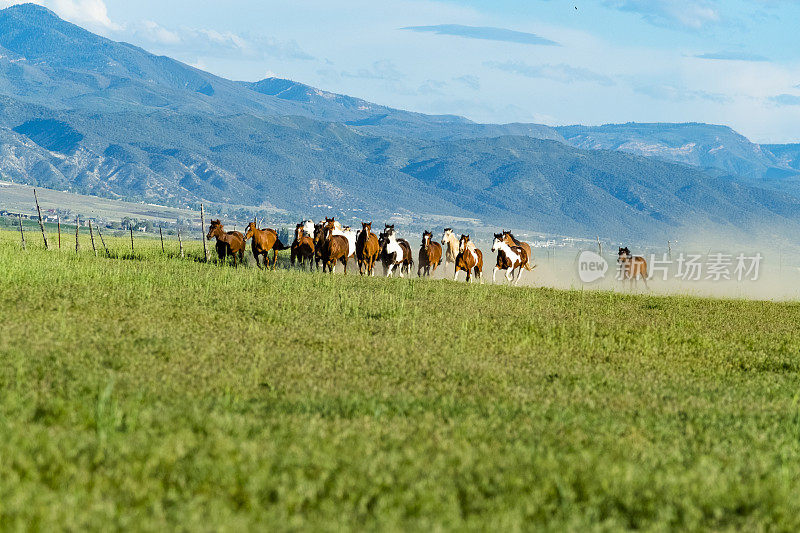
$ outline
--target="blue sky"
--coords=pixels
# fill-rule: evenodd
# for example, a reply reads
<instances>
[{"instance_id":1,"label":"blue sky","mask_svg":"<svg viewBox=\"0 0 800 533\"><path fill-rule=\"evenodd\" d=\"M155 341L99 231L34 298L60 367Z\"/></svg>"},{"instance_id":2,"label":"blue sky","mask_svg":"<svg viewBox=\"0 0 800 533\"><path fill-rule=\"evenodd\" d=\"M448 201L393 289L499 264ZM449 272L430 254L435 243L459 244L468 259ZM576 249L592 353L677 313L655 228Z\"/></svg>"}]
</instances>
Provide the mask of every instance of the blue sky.
<instances>
[{"instance_id":1,"label":"blue sky","mask_svg":"<svg viewBox=\"0 0 800 533\"><path fill-rule=\"evenodd\" d=\"M124 40L229 78L249 80L280 76L387 105L428 113L455 113L483 122L539 122L554 125L580 123L694 121L726 124L758 142L800 142L800 2L793 0L450 0L352 0L299 0L277 2L261 0L40 0L63 17L117 40Z\"/></svg>"}]
</instances>

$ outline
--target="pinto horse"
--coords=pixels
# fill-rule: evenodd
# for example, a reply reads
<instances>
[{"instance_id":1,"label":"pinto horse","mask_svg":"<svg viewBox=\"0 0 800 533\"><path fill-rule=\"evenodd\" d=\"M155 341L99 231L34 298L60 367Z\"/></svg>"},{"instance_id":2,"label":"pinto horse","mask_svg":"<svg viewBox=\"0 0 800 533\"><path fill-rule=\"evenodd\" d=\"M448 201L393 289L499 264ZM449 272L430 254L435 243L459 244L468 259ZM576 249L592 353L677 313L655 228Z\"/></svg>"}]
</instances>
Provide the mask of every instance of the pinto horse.
<instances>
[{"instance_id":1,"label":"pinto horse","mask_svg":"<svg viewBox=\"0 0 800 533\"><path fill-rule=\"evenodd\" d=\"M453 232L452 228L445 228L442 237L441 244L445 252L444 258L445 266L446 268L447 263L455 263L458 253L459 242L458 239Z\"/></svg>"},{"instance_id":2,"label":"pinto horse","mask_svg":"<svg viewBox=\"0 0 800 533\"><path fill-rule=\"evenodd\" d=\"M455 262L455 267L454 282L458 277L458 273L462 270L466 272L466 281L471 281L472 272L482 283L482 276L483 260L482 253L470 240L469 235L462 234L459 240L459 252Z\"/></svg>"},{"instance_id":3,"label":"pinto horse","mask_svg":"<svg viewBox=\"0 0 800 533\"><path fill-rule=\"evenodd\" d=\"M291 246L291 264L294 265L296 259L299 260L301 266L305 265L306 260L308 260L309 268L313 268L313 263L315 255L315 249L314 240L306 234L305 228L303 223L297 224L295 232L295 239Z\"/></svg>"},{"instance_id":4,"label":"pinto horse","mask_svg":"<svg viewBox=\"0 0 800 533\"><path fill-rule=\"evenodd\" d=\"M494 239L492 251L497 253L497 261L493 270L492 281L495 284L496 274L498 270L506 270L505 276L508 281L515 284L520 280L522 268L528 263L528 256L524 248L520 246L511 246L504 238L504 234L494 234ZM514 270L517 269L516 283L514 279Z\"/></svg>"},{"instance_id":5,"label":"pinto horse","mask_svg":"<svg viewBox=\"0 0 800 533\"><path fill-rule=\"evenodd\" d=\"M440 244L432 240L433 234L429 231L424 231L418 257L418 278L423 271L426 276L430 277L435 271L442 261L442 248Z\"/></svg>"},{"instance_id":6,"label":"pinto horse","mask_svg":"<svg viewBox=\"0 0 800 533\"><path fill-rule=\"evenodd\" d=\"M372 222L362 222L362 229L358 234L356 242L356 256L358 263L360 274L364 275L364 270L370 276L374 276L374 265L381 251L381 247L377 236L371 232L371 228Z\"/></svg>"},{"instance_id":7,"label":"pinto horse","mask_svg":"<svg viewBox=\"0 0 800 533\"><path fill-rule=\"evenodd\" d=\"M380 233L379 242L381 249L381 259L384 266L384 272L387 277L391 277L395 268L399 266L400 278L404 277L404 273L409 273L413 262L411 247L405 239L398 239L395 232L394 225L385 225L384 232Z\"/></svg>"},{"instance_id":8,"label":"pinto horse","mask_svg":"<svg viewBox=\"0 0 800 533\"><path fill-rule=\"evenodd\" d=\"M323 272L327 271L331 273L335 272L336 261L340 261L344 266L345 275L347 272L347 262L348 258L349 244L346 237L334 234L333 224L323 227L321 242L321 259L323 263Z\"/></svg>"},{"instance_id":9,"label":"pinto horse","mask_svg":"<svg viewBox=\"0 0 800 533\"><path fill-rule=\"evenodd\" d=\"M210 227L206 237L209 241L212 237L216 237L216 250L219 258L222 262L229 256L233 256L234 266L237 266L237 255L239 262L242 262L245 248L245 237L238 231L225 232L224 227L219 219L215 220L211 220Z\"/></svg>"},{"instance_id":10,"label":"pinto horse","mask_svg":"<svg viewBox=\"0 0 800 533\"><path fill-rule=\"evenodd\" d=\"M511 247L522 247L526 253L527 260L523 267L530 272L535 266L534 259L532 254L530 244L517 240L510 231L503 231L502 234L503 240Z\"/></svg>"},{"instance_id":11,"label":"pinto horse","mask_svg":"<svg viewBox=\"0 0 800 533\"><path fill-rule=\"evenodd\" d=\"M268 254L271 249L273 252L273 258L272 267L275 268L277 261L277 251L289 248L280 241L276 231L272 229L267 229L263 230L259 229L255 221L248 224L244 238L245 241L252 238L251 247L253 255L256 260L257 266L261 268L260 256L263 256L267 268L271 267Z\"/></svg>"},{"instance_id":12,"label":"pinto horse","mask_svg":"<svg viewBox=\"0 0 800 533\"><path fill-rule=\"evenodd\" d=\"M634 283L640 278L644 281L645 287L649 289L647 282L648 273L647 272L647 263L644 257L638 256L633 256L627 247L620 247L618 254L618 263L620 270L620 278L624 283L625 279L630 281L630 286L633 287Z\"/></svg>"}]
</instances>

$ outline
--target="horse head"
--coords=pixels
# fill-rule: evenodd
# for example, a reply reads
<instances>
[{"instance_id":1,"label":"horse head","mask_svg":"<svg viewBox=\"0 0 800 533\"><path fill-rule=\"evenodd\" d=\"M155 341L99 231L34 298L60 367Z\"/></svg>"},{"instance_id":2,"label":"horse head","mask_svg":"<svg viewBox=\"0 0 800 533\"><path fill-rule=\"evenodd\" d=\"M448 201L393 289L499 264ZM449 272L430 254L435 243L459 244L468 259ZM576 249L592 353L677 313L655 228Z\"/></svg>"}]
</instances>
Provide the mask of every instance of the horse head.
<instances>
[{"instance_id":1,"label":"horse head","mask_svg":"<svg viewBox=\"0 0 800 533\"><path fill-rule=\"evenodd\" d=\"M630 250L626 247L621 247L619 248L618 257L618 263L622 263L626 262L631 259L631 254Z\"/></svg>"},{"instance_id":2,"label":"horse head","mask_svg":"<svg viewBox=\"0 0 800 533\"><path fill-rule=\"evenodd\" d=\"M460 237L459 242L459 252L465 252L470 241L470 239L469 235L462 234Z\"/></svg>"},{"instance_id":3,"label":"horse head","mask_svg":"<svg viewBox=\"0 0 800 533\"><path fill-rule=\"evenodd\" d=\"M494 239L492 249L493 253L494 252L498 251L501 245L505 242L504 238L505 236L505 232L501 233L495 233L494 235Z\"/></svg>"},{"instance_id":4,"label":"horse head","mask_svg":"<svg viewBox=\"0 0 800 533\"><path fill-rule=\"evenodd\" d=\"M362 222L362 229L366 234L368 237L371 232L371 228L372 222Z\"/></svg>"},{"instance_id":5,"label":"horse head","mask_svg":"<svg viewBox=\"0 0 800 533\"><path fill-rule=\"evenodd\" d=\"M256 222L250 222L246 228L245 236L244 239L245 241L249 239L254 236L255 232L258 228Z\"/></svg>"},{"instance_id":6,"label":"horse head","mask_svg":"<svg viewBox=\"0 0 800 533\"><path fill-rule=\"evenodd\" d=\"M223 226L218 218L217 220L211 220L209 230L206 236L207 240L210 240L212 237L219 236L223 233Z\"/></svg>"},{"instance_id":7,"label":"horse head","mask_svg":"<svg viewBox=\"0 0 800 533\"><path fill-rule=\"evenodd\" d=\"M430 246L431 241L432 237L432 233L431 232L427 230L423 232L421 245L426 251Z\"/></svg>"}]
</instances>

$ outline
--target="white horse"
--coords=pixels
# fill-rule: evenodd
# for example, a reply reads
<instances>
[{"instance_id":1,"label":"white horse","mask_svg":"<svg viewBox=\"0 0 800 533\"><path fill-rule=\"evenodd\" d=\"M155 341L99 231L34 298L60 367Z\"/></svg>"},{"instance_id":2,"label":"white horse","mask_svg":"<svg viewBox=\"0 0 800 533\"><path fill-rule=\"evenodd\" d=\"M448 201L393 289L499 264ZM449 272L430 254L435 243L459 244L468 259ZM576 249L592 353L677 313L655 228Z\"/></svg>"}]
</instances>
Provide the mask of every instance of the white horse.
<instances>
[{"instance_id":1,"label":"white horse","mask_svg":"<svg viewBox=\"0 0 800 533\"><path fill-rule=\"evenodd\" d=\"M445 228L442 238L441 244L444 249L443 254L444 267L446 267L447 263L453 263L455 268L455 263L459 250L459 241L453 232L452 228Z\"/></svg>"},{"instance_id":2,"label":"white horse","mask_svg":"<svg viewBox=\"0 0 800 533\"><path fill-rule=\"evenodd\" d=\"M511 283L517 284L521 276L521 271L528 261L524 249L517 247L512 248L504 240L502 234L495 234L492 249L492 251L497 253L497 261L493 271L492 282L496 284L496 273L500 270L506 270L505 278ZM514 270L517 269L516 281L514 278Z\"/></svg>"},{"instance_id":3,"label":"white horse","mask_svg":"<svg viewBox=\"0 0 800 533\"><path fill-rule=\"evenodd\" d=\"M302 228L304 233L308 236L313 239L315 236L315 223L311 220L304 220L302 223Z\"/></svg>"}]
</instances>

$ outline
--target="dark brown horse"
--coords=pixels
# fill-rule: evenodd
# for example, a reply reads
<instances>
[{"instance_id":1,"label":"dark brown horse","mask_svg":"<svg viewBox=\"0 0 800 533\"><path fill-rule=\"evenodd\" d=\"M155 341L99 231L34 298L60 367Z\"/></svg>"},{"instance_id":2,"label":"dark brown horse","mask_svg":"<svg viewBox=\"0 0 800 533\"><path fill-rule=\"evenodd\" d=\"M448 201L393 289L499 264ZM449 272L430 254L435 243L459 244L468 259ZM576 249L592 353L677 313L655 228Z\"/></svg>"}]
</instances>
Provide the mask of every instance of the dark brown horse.
<instances>
[{"instance_id":1,"label":"dark brown horse","mask_svg":"<svg viewBox=\"0 0 800 533\"><path fill-rule=\"evenodd\" d=\"M335 272L335 266L337 261L341 262L344 266L345 275L347 272L347 264L349 249L349 244L347 238L341 235L334 235L334 226L332 220L330 223L326 223L322 231L323 235L322 240L321 258L323 265L323 272L327 271L331 273Z\"/></svg>"},{"instance_id":2,"label":"dark brown horse","mask_svg":"<svg viewBox=\"0 0 800 533\"><path fill-rule=\"evenodd\" d=\"M462 270L466 272L466 281L471 281L471 275L473 272L476 277L482 281L482 274L483 262L482 253L470 240L469 235L462 234L459 241L459 252L456 258L455 267L454 282L458 277L458 273Z\"/></svg>"},{"instance_id":3,"label":"dark brown horse","mask_svg":"<svg viewBox=\"0 0 800 533\"><path fill-rule=\"evenodd\" d=\"M516 246L524 249L527 259L523 267L530 272L536 265L535 264L530 245L528 243L517 240L510 231L503 231L502 234L503 238L508 245L512 247Z\"/></svg>"},{"instance_id":4,"label":"dark brown horse","mask_svg":"<svg viewBox=\"0 0 800 533\"><path fill-rule=\"evenodd\" d=\"M319 223L314 224L314 233L313 238L315 249L315 256L314 258L317 269L319 269L322 258L322 249L324 241L324 223Z\"/></svg>"},{"instance_id":5,"label":"dark brown horse","mask_svg":"<svg viewBox=\"0 0 800 533\"><path fill-rule=\"evenodd\" d=\"M371 232L372 221L368 223L362 222L362 229L359 233L356 242L356 256L359 268L359 272L363 275L365 271L370 276L374 276L374 265L380 253L381 249L378 238L375 234Z\"/></svg>"},{"instance_id":6,"label":"dark brown horse","mask_svg":"<svg viewBox=\"0 0 800 533\"><path fill-rule=\"evenodd\" d=\"M442 248L441 244L432 240L433 234L429 231L424 231L418 257L418 277L423 274L429 277L433 274L442 261Z\"/></svg>"},{"instance_id":7,"label":"dark brown horse","mask_svg":"<svg viewBox=\"0 0 800 533\"><path fill-rule=\"evenodd\" d=\"M618 262L620 270L620 278L622 281L629 280L631 288L638 279L642 279L645 285L649 290L647 283L648 272L647 274L647 263L644 257L638 256L633 256L628 248L619 248L618 257Z\"/></svg>"},{"instance_id":8,"label":"dark brown horse","mask_svg":"<svg viewBox=\"0 0 800 533\"><path fill-rule=\"evenodd\" d=\"M294 267L295 260L299 260L301 266L305 265L308 260L309 268L313 268L315 255L315 247L314 240L305 232L303 223L296 225L295 239L291 246L291 263Z\"/></svg>"},{"instance_id":9,"label":"dark brown horse","mask_svg":"<svg viewBox=\"0 0 800 533\"><path fill-rule=\"evenodd\" d=\"M251 246L253 255L255 257L257 265L261 269L260 257L263 256L267 268L271 267L268 254L271 249L273 252L273 258L272 267L274 268L277 262L277 251L288 249L279 239L276 231L272 229L266 229L264 230L258 229L256 222L250 222L246 228L246 232L244 237L245 241L252 238Z\"/></svg>"},{"instance_id":10,"label":"dark brown horse","mask_svg":"<svg viewBox=\"0 0 800 533\"><path fill-rule=\"evenodd\" d=\"M225 232L224 227L219 219L215 220L211 220L210 227L206 237L209 241L212 237L216 237L216 250L219 258L222 262L229 256L233 256L234 265L237 266L237 257L239 262L243 261L245 242L244 236L238 231Z\"/></svg>"}]
</instances>

